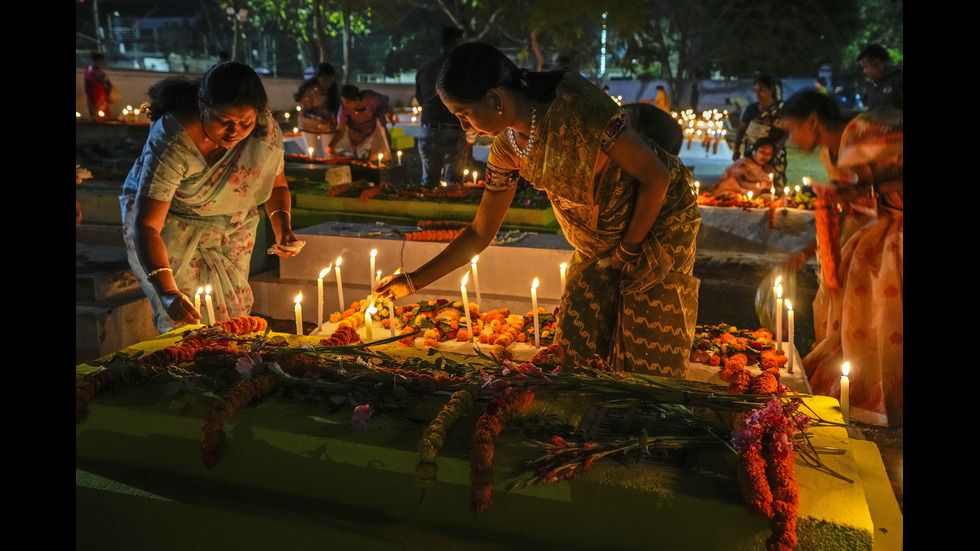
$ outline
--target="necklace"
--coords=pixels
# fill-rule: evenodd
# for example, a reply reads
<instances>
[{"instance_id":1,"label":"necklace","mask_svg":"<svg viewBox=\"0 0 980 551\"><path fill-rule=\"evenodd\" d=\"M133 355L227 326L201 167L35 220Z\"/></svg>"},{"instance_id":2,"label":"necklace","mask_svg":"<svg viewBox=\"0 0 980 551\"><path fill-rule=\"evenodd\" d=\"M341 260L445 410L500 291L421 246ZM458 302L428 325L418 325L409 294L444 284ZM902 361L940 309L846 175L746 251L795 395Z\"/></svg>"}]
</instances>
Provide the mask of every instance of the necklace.
<instances>
[{"instance_id":1,"label":"necklace","mask_svg":"<svg viewBox=\"0 0 980 551\"><path fill-rule=\"evenodd\" d=\"M210 136L206 128L206 125L203 119L203 113L199 118L201 125L202 132L206 140L212 143L215 147L212 151L212 153L217 150L222 149L226 149L222 146Z\"/></svg>"},{"instance_id":2,"label":"necklace","mask_svg":"<svg viewBox=\"0 0 980 551\"><path fill-rule=\"evenodd\" d=\"M536 108L533 104L531 107L531 121L528 139L526 146L522 149L518 148L513 128L508 128L508 134L509 140L513 148L520 158L524 158L529 154L535 141L536 115Z\"/></svg>"}]
</instances>

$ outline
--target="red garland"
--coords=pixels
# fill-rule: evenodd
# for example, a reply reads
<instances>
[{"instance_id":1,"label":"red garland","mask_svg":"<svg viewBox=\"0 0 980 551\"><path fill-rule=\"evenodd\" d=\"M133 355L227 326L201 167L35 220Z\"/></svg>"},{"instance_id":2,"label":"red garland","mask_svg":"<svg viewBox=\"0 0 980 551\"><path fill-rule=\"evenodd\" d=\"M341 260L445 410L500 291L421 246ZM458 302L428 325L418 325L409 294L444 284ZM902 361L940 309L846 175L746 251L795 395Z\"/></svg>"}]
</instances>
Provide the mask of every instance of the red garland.
<instances>
[{"instance_id":1,"label":"red garland","mask_svg":"<svg viewBox=\"0 0 980 551\"><path fill-rule=\"evenodd\" d=\"M796 481L794 465L796 454L791 450L777 455L775 442L759 440L739 454L737 462L737 479L740 490L750 511L762 515L770 520L770 536L766 542L766 550L771 551L789 551L795 548L797 541L796 532L799 502L799 487ZM739 367L739 359L730 370L728 363L722 373L723 379L729 382L729 393L734 394L780 394L778 366L782 364L775 355L767 359L774 363L757 377L753 377L744 367ZM734 425L736 430L745 428L748 414L737 414Z\"/></svg>"}]
</instances>

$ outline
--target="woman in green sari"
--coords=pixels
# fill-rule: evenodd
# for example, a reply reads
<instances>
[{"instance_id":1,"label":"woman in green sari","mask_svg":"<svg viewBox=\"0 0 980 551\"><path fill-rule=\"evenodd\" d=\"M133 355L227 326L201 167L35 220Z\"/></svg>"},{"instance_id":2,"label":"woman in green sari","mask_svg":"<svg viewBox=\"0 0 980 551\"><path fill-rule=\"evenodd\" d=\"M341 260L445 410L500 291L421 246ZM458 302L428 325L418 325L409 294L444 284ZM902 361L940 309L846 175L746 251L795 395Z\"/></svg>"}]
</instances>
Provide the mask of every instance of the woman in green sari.
<instances>
[{"instance_id":1,"label":"woman in green sari","mask_svg":"<svg viewBox=\"0 0 980 551\"><path fill-rule=\"evenodd\" d=\"M530 73L518 69L506 56L488 44L468 43L454 49L443 66L436 88L446 106L461 122L463 129L495 137L489 157L486 190L474 221L437 256L413 272L388 276L375 290L399 299L433 282L466 263L492 242L514 197L518 181L523 178L548 195L566 238L575 247L560 305L556 342L564 348L569 362L583 363L598 358L614 369L680 377L685 371L696 324L698 281L692 275L696 235L701 221L690 173L676 157L628 126L621 108L601 90L578 75L566 72Z\"/></svg>"},{"instance_id":2,"label":"woman in green sari","mask_svg":"<svg viewBox=\"0 0 980 551\"><path fill-rule=\"evenodd\" d=\"M177 76L166 79L150 88L148 112L152 122L145 147L126 179L120 199L125 241L130 265L153 308L156 328L163 333L183 324L196 323L203 317L187 297L201 287L211 286L216 319L209 323L249 314L254 300L248 282L251 256L260 219L257 206L264 203L276 238L276 254L284 258L298 253L290 222L290 196L284 172L282 133L267 107L267 98L262 82L249 66L230 62L215 65L198 82Z\"/></svg>"}]
</instances>

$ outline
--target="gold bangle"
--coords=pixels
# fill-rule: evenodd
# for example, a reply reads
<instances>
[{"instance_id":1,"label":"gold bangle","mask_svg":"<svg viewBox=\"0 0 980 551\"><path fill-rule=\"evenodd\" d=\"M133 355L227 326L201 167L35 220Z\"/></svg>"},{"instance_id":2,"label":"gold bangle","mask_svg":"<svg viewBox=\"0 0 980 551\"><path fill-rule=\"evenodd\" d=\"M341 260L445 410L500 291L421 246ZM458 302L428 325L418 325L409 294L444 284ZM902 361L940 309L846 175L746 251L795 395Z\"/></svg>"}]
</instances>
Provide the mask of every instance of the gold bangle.
<instances>
[{"instance_id":1,"label":"gold bangle","mask_svg":"<svg viewBox=\"0 0 980 551\"><path fill-rule=\"evenodd\" d=\"M407 285L409 289L409 295L413 294L417 291L414 285L408 272L404 273Z\"/></svg>"},{"instance_id":2,"label":"gold bangle","mask_svg":"<svg viewBox=\"0 0 980 551\"><path fill-rule=\"evenodd\" d=\"M283 209L277 209L272 212L268 215L270 219L277 213L281 212L285 213L291 220L291 216L290 212Z\"/></svg>"},{"instance_id":3,"label":"gold bangle","mask_svg":"<svg viewBox=\"0 0 980 551\"><path fill-rule=\"evenodd\" d=\"M166 271L171 273L174 271L169 267L163 267L155 269L147 274L147 280L151 279L152 278L158 274L158 273Z\"/></svg>"},{"instance_id":4,"label":"gold bangle","mask_svg":"<svg viewBox=\"0 0 980 551\"><path fill-rule=\"evenodd\" d=\"M635 252L631 252L624 247L622 242L620 242L618 248L622 253L631 258L634 258L640 255L642 253L639 251Z\"/></svg>"}]
</instances>

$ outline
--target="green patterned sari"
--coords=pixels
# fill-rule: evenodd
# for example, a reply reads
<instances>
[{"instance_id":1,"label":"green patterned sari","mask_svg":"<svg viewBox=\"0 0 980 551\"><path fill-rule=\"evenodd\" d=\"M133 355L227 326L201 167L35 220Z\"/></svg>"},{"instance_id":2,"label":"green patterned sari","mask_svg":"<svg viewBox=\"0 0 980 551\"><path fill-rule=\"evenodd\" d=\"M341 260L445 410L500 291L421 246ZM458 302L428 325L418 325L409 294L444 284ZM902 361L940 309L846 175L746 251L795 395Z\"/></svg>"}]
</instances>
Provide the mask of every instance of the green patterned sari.
<instances>
[{"instance_id":1,"label":"green patterned sari","mask_svg":"<svg viewBox=\"0 0 980 551\"><path fill-rule=\"evenodd\" d=\"M609 267L609 258L631 220L640 182L613 162L599 162L626 126L622 109L604 93L579 75L566 74L557 87L555 98L540 121L538 140L527 158L519 158L502 133L493 143L488 164L488 189L505 189L515 184L520 176L547 193L566 238L575 247L560 305L556 342L563 347L570 362L582 363L597 358L614 369L677 377L684 376L697 318L699 281L692 276L700 217L690 173L679 160L648 139L648 143L670 171L670 181L663 209L643 242L641 261L621 271Z\"/></svg>"}]
</instances>

